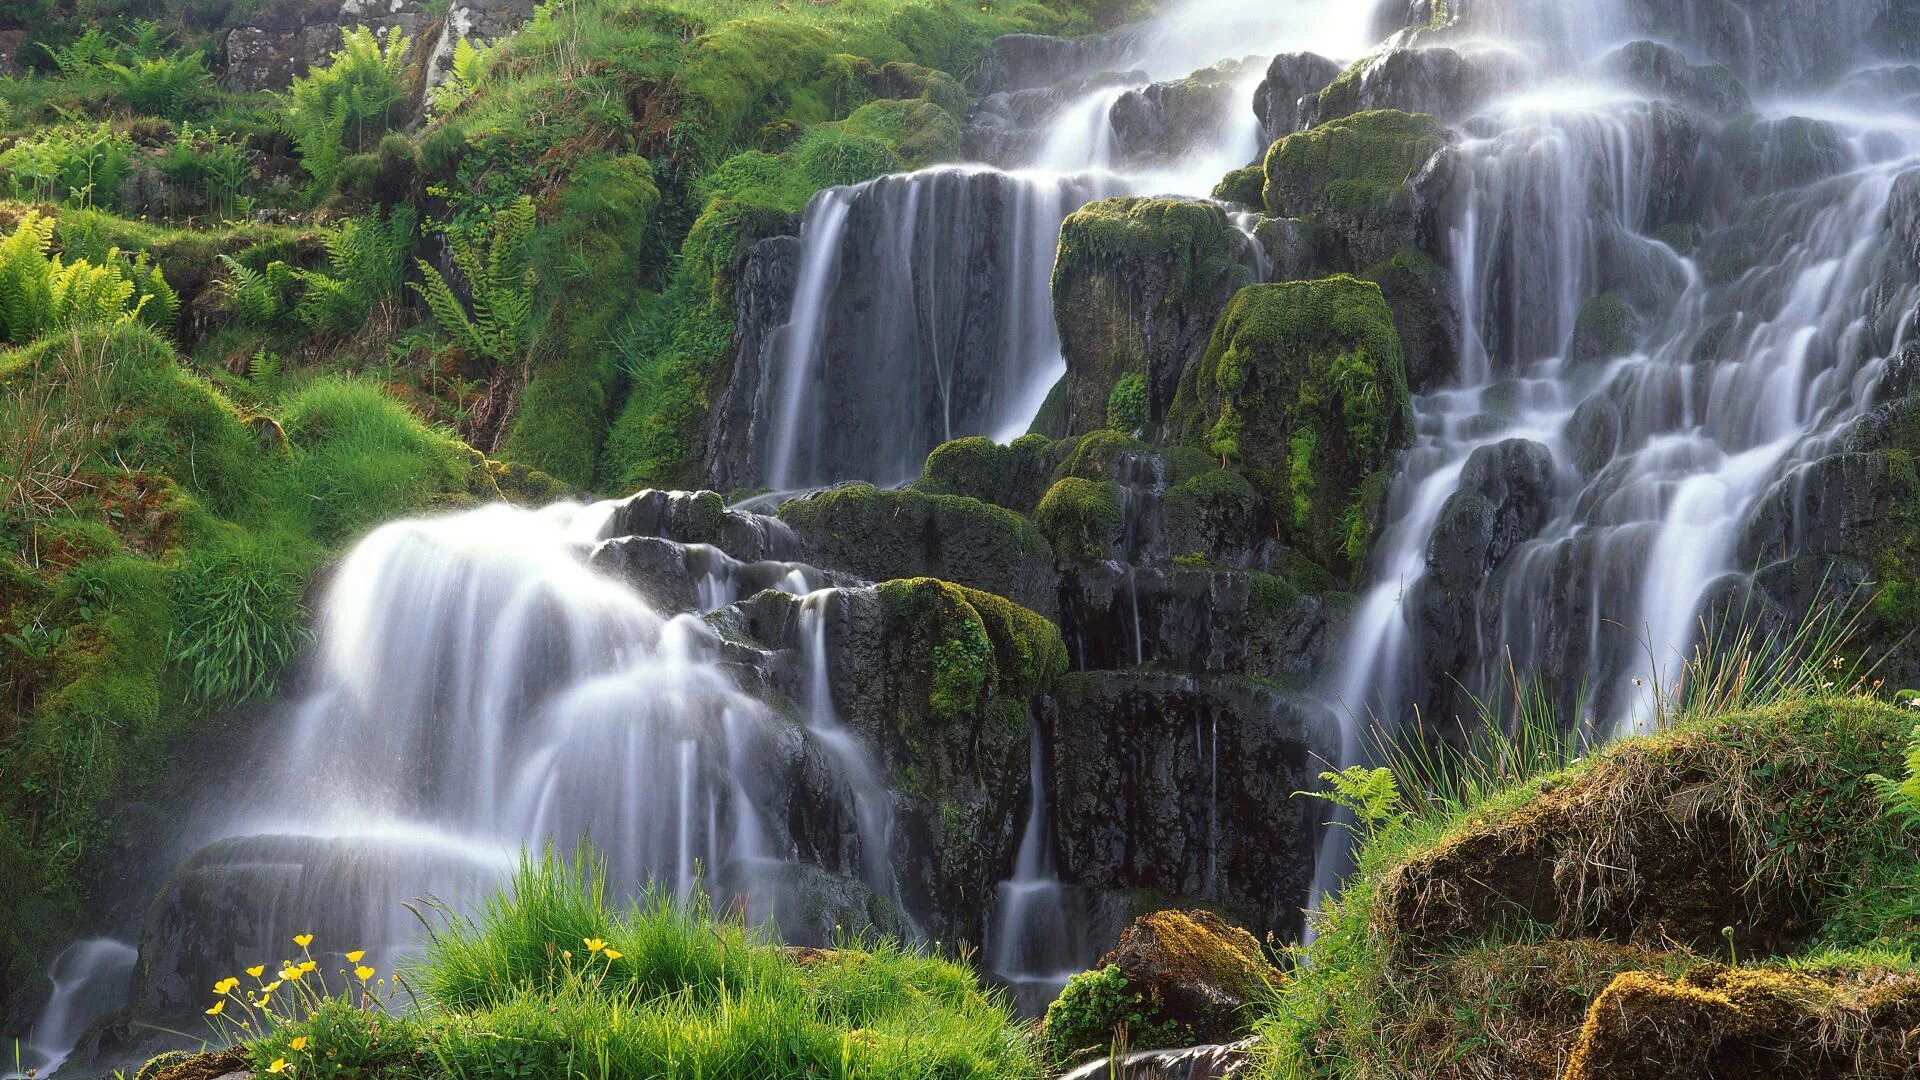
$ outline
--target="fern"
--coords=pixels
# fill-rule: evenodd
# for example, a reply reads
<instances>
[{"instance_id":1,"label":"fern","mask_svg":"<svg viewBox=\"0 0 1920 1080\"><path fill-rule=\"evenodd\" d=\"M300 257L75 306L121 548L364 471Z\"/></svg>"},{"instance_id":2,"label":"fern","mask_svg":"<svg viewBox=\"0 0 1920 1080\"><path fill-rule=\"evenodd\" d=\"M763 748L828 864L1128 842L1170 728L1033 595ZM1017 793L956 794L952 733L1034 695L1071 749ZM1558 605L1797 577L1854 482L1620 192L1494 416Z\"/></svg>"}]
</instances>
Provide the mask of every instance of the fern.
<instances>
[{"instance_id":1,"label":"fern","mask_svg":"<svg viewBox=\"0 0 1920 1080\"><path fill-rule=\"evenodd\" d=\"M416 260L424 282L412 286L424 297L435 319L458 345L500 364L517 359L530 344L537 273L529 263L529 248L538 217L531 198L525 196L470 228L448 232L451 258L472 299L472 314L467 311L440 270L424 260Z\"/></svg>"},{"instance_id":2,"label":"fern","mask_svg":"<svg viewBox=\"0 0 1920 1080\"><path fill-rule=\"evenodd\" d=\"M325 65L296 80L282 98L281 126L294 142L302 164L313 180L311 191L315 198L332 188L342 157L348 149L363 149L400 121L410 40L398 31L390 35L384 47L373 30L362 27L342 31L342 46Z\"/></svg>"},{"instance_id":3,"label":"fern","mask_svg":"<svg viewBox=\"0 0 1920 1080\"><path fill-rule=\"evenodd\" d=\"M1368 769L1362 766L1352 766L1340 772L1322 772L1319 779L1331 785L1331 790L1319 792L1304 791L1294 793L1326 800L1351 813L1355 820L1352 824L1342 823L1362 839L1371 838L1404 822L1407 816L1399 789L1391 771L1385 768Z\"/></svg>"},{"instance_id":4,"label":"fern","mask_svg":"<svg viewBox=\"0 0 1920 1080\"><path fill-rule=\"evenodd\" d=\"M330 259L327 271L291 271L305 289L296 304L296 312L302 322L316 331L346 334L359 327L380 303L399 295L404 280L406 255L411 249L417 215L410 207L396 206L385 219L376 216L345 222L327 232L324 242Z\"/></svg>"},{"instance_id":5,"label":"fern","mask_svg":"<svg viewBox=\"0 0 1920 1080\"><path fill-rule=\"evenodd\" d=\"M144 254L127 261L116 247L97 263L82 258L66 264L60 255L50 255L54 221L30 211L11 235L0 240L0 336L12 344L24 344L52 329L139 320L158 328L169 328L178 315L178 296Z\"/></svg>"},{"instance_id":6,"label":"fern","mask_svg":"<svg viewBox=\"0 0 1920 1080\"><path fill-rule=\"evenodd\" d=\"M182 119L202 98L210 81L202 52L194 52L182 56L135 60L130 64L111 63L104 65L130 107L136 112L176 120Z\"/></svg>"},{"instance_id":7,"label":"fern","mask_svg":"<svg viewBox=\"0 0 1920 1080\"><path fill-rule=\"evenodd\" d=\"M285 263L278 260L269 263L263 271L253 270L229 256L221 255L220 259L229 274L219 286L228 308L243 324L256 329L267 329L291 310L290 297L298 275Z\"/></svg>"},{"instance_id":8,"label":"fern","mask_svg":"<svg viewBox=\"0 0 1920 1080\"><path fill-rule=\"evenodd\" d=\"M444 114L452 111L477 91L484 76L492 49L484 46L476 46L468 38L460 37L455 41L446 81L432 91L431 100L434 113Z\"/></svg>"},{"instance_id":9,"label":"fern","mask_svg":"<svg viewBox=\"0 0 1920 1080\"><path fill-rule=\"evenodd\" d=\"M1920 725L1916 725L1905 761L1906 776L1899 780L1871 773L1867 778L1883 802L1889 816L1908 827L1920 827Z\"/></svg>"},{"instance_id":10,"label":"fern","mask_svg":"<svg viewBox=\"0 0 1920 1080\"><path fill-rule=\"evenodd\" d=\"M68 45L57 47L40 43L41 48L47 53L63 76L70 79L84 77L114 61L119 53L119 48L108 35L98 27L90 28Z\"/></svg>"}]
</instances>

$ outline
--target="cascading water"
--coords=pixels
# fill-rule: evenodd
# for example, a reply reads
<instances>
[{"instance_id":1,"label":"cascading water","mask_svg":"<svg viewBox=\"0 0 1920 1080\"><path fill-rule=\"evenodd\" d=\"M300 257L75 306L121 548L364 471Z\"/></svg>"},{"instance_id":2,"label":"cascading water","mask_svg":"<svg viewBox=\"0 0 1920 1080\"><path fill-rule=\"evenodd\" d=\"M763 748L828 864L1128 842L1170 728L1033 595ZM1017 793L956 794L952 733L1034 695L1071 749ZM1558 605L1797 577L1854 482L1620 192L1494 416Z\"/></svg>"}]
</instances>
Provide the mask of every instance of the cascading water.
<instances>
[{"instance_id":1,"label":"cascading water","mask_svg":"<svg viewBox=\"0 0 1920 1080\"><path fill-rule=\"evenodd\" d=\"M1658 9L1601 0L1546 8L1486 1L1462 7L1457 35L1496 39L1534 59L1538 74L1464 123L1447 221L1466 330L1458 385L1417 399L1418 441L1405 459L1374 556L1372 590L1361 599L1341 690L1346 706L1403 723L1414 709L1449 718L1462 704L1454 680L1482 697L1511 671L1538 678L1559 703L1608 731L1648 715L1647 688L1672 680L1699 637L1703 602L1760 556L1742 537L1762 500L1789 474L1827 452L1871 405L1880 369L1909 332L1898 318L1913 305L1914 273L1886 255L1889 197L1920 151L1920 124L1845 85L1809 101L1778 96L1809 72L1838 77L1832 59L1871 53L1862 35L1880 6L1866 2L1823 5L1820 29L1788 10L1731 24L1701 4ZM1728 64L1762 94L1755 116L1634 81L1635 64L1659 47L1627 44L1643 36L1672 41L1691 57ZM1526 524L1491 539L1474 525L1515 466L1546 473L1527 506L1508 498L1498 511ZM1612 313L1638 343L1596 355L1582 322Z\"/></svg>"},{"instance_id":2,"label":"cascading water","mask_svg":"<svg viewBox=\"0 0 1920 1080\"><path fill-rule=\"evenodd\" d=\"M1091 945L1085 933L1085 916L1078 892L1059 878L1047 806L1048 780L1041 727L1035 723L1031 739L1029 779L1031 795L1027 816L1016 856L1013 876L999 884L995 914L989 933L989 968L1008 985L1019 1007L1036 1016L1074 974L1088 966Z\"/></svg>"},{"instance_id":3,"label":"cascading water","mask_svg":"<svg viewBox=\"0 0 1920 1080\"><path fill-rule=\"evenodd\" d=\"M94 1017L125 1004L130 993L137 953L133 947L115 939L97 938L72 942L56 956L48 972L53 994L24 1047L19 1048L19 1066L37 1076L49 1076L63 1064L79 1040L86 1024ZM8 1072L4 1076L26 1075Z\"/></svg>"},{"instance_id":4,"label":"cascading water","mask_svg":"<svg viewBox=\"0 0 1920 1080\"><path fill-rule=\"evenodd\" d=\"M1259 122L1247 107L1265 67L1244 63L1219 80L1220 90L1198 116L1180 116L1179 153L1165 154L1160 131L1129 143L1117 137L1116 118L1152 93L1154 81L1181 78L1263 42L1352 56L1364 47L1364 18L1328 14L1305 0L1261 4L1246 0L1187 0L1099 57L1107 70L1137 74L1110 80L1052 112L1036 145L999 169L978 165L944 166L820 193L803 217L791 313L747 363L755 365L741 449L721 456L711 478L717 488L770 487L782 491L858 478L889 485L913 478L934 446L963 435L985 434L1005 442L1026 432L1064 370L1049 290L1059 229L1067 215L1093 199L1125 194L1207 195L1224 173L1256 158L1262 148Z\"/></svg>"}]
</instances>

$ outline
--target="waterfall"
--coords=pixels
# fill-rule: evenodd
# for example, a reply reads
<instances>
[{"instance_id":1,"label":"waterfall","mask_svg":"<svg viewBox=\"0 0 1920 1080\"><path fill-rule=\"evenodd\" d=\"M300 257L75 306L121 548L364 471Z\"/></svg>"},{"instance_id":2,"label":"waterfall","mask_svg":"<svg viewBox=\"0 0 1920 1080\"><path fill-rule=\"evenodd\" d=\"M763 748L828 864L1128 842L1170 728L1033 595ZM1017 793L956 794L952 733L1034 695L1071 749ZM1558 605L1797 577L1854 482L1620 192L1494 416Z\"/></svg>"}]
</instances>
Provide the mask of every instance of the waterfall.
<instances>
[{"instance_id":1,"label":"waterfall","mask_svg":"<svg viewBox=\"0 0 1920 1080\"><path fill-rule=\"evenodd\" d=\"M999 882L996 908L988 938L988 968L1008 985L1022 1011L1037 1016L1073 975L1086 967L1095 957L1085 933L1086 914L1078 891L1061 881L1055 862L1052 833L1047 810L1048 781L1041 726L1033 723L1030 753L1030 802L1011 878Z\"/></svg>"},{"instance_id":2,"label":"waterfall","mask_svg":"<svg viewBox=\"0 0 1920 1080\"><path fill-rule=\"evenodd\" d=\"M105 937L72 942L55 957L47 973L53 991L25 1046L20 1049L18 1064L28 1073L2 1073L9 1078L21 1075L49 1076L63 1064L79 1040L86 1024L94 1017L124 1005L129 997L136 958L135 948L123 942Z\"/></svg>"},{"instance_id":3,"label":"waterfall","mask_svg":"<svg viewBox=\"0 0 1920 1080\"><path fill-rule=\"evenodd\" d=\"M1102 85L1054 113L1032 151L998 169L977 163L932 168L818 193L804 211L791 311L753 358L752 395L741 451L724 454L711 479L718 489L766 487L784 491L854 479L892 485L914 478L931 449L956 437L984 434L1005 442L1026 433L1065 368L1052 312L1051 277L1060 225L1069 214L1091 200L1122 194L1207 196L1224 173L1256 159L1262 150L1259 121L1248 107L1265 64L1247 63L1224 83L1217 106L1194 131L1181 131L1180 153L1155 153L1151 138L1123 147L1115 136L1115 111L1160 80L1175 79L1270 43L1352 56L1365 47L1363 16L1329 12L1309 0L1186 0L1128 39L1118 55L1104 58L1112 72L1137 72L1146 82Z\"/></svg>"},{"instance_id":4,"label":"waterfall","mask_svg":"<svg viewBox=\"0 0 1920 1080\"><path fill-rule=\"evenodd\" d=\"M1915 277L1885 258L1888 205L1896 180L1920 156L1920 128L1910 115L1843 86L1815 98L1760 97L1756 117L1717 118L1630 85L1619 45L1638 33L1669 37L1687 53L1792 87L1788 72L1819 68L1812 42L1831 56L1862 55L1872 3L1840 3L1817 35L1789 11L1729 30L1686 3L1665 11L1597 0L1549 9L1480 0L1459 15L1471 32L1504 38L1541 60L1539 79L1495 101L1464 125L1448 222L1452 266L1461 283L1465 343L1457 385L1416 398L1417 444L1405 455L1354 624L1340 696L1349 710L1405 722L1415 708L1445 718L1462 704L1451 679L1484 697L1511 671L1539 674L1558 702L1606 731L1631 727L1648 717L1647 686L1673 683L1683 658L1699 641L1702 601L1725 580L1756 569L1742 529L1782 478L1828 451L1871 404L1880 369L1909 332L1888 314L1912 309ZM1521 439L1549 457L1553 479L1535 530L1470 574L1442 544L1493 452ZM1597 297L1612 297L1635 339L1617 355L1582 355L1581 311ZM1784 132L1827 153L1791 156ZM1757 141L1747 161L1732 156Z\"/></svg>"}]
</instances>

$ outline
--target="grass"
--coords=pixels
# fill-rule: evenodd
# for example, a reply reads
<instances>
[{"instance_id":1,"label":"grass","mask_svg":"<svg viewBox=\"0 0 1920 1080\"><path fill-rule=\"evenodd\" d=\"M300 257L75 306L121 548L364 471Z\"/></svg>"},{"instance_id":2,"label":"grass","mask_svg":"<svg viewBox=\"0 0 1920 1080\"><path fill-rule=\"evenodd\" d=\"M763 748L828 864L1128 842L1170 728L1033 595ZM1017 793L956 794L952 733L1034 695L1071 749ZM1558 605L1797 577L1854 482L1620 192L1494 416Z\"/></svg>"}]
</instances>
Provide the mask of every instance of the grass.
<instances>
[{"instance_id":1,"label":"grass","mask_svg":"<svg viewBox=\"0 0 1920 1080\"><path fill-rule=\"evenodd\" d=\"M1912 936L1920 924L1920 844L1894 795L1920 746L1913 710L1878 698L1872 666L1850 652L1860 597L1820 605L1800 623L1762 630L1738 608L1723 625L1710 623L1676 679L1651 687L1655 732L1596 751L1519 678L1499 700L1482 701L1480 727L1454 743L1415 737L1380 741L1381 769L1341 776L1337 799L1358 809L1357 871L1314 917L1312 942L1294 950L1296 978L1263 1007L1258 1075L1273 1077L1560 1077L1585 1026L1582 1060L1598 1063L1616 1050L1588 1010L1620 980L1612 1000L1670 1009L1698 994L1769 994L1807 972L1823 980L1819 997L1852 1017L1831 1043L1783 1033L1736 1009L1726 1030L1782 1056L1765 1067L1811 1070L1829 1054L1877 1055L1877 1019L1850 986L1884 984L1892 1001L1920 983ZM1726 984L1712 964L1734 964L1743 974Z\"/></svg>"},{"instance_id":2,"label":"grass","mask_svg":"<svg viewBox=\"0 0 1920 1080\"><path fill-rule=\"evenodd\" d=\"M469 918L436 908L433 936L420 963L397 977L405 998L372 979L330 993L318 991L324 971L277 990L271 1006L246 1014L265 1023L243 1032L238 1053L258 1071L281 1061L297 1075L376 1075L384 1077L822 1077L1021 1078L1039 1075L1026 1035L997 994L983 991L968 966L881 940L844 943L836 949L791 950L700 899L684 903L653 894L619 905L606 896L603 866L584 850L570 862L549 853L524 859L509 884ZM229 994L235 1016L255 1002ZM404 1017L388 1011L403 1000L413 1007Z\"/></svg>"}]
</instances>

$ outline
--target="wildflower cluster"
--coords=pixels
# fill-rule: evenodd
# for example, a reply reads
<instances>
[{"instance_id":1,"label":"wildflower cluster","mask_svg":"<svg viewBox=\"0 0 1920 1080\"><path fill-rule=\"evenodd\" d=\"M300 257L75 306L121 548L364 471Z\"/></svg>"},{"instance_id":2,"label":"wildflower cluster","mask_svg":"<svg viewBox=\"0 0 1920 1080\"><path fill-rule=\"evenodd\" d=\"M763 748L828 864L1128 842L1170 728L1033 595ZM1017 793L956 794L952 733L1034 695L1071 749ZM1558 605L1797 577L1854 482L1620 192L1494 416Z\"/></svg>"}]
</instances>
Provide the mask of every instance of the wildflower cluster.
<instances>
[{"instance_id":1,"label":"wildflower cluster","mask_svg":"<svg viewBox=\"0 0 1920 1080\"><path fill-rule=\"evenodd\" d=\"M314 935L302 932L291 939L300 951L298 959L283 960L268 979L268 965L257 964L244 969L252 984L247 988L239 977L229 976L213 985L214 1003L204 1011L218 1030L236 1041L256 1039L284 1027L314 1018L324 1007L335 1003L374 1012L387 1012L394 992L374 966L364 963L367 951L358 949L340 954L346 965L335 970L341 982L336 991L311 950ZM278 1056L262 1068L269 1074L293 1074L302 1064L311 1039L305 1034L294 1037L286 1044L288 1056Z\"/></svg>"}]
</instances>

